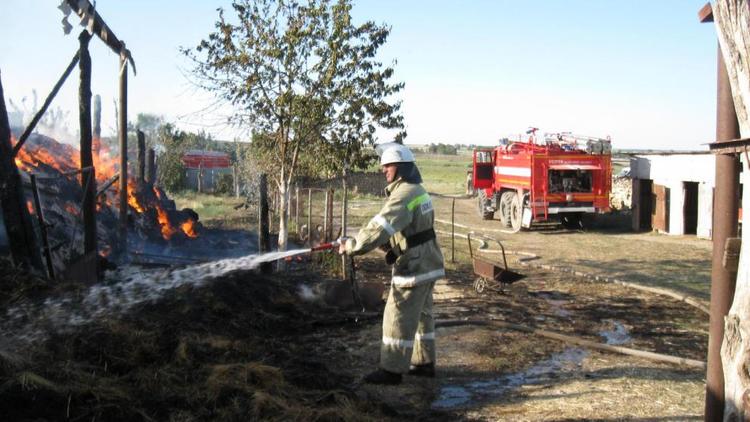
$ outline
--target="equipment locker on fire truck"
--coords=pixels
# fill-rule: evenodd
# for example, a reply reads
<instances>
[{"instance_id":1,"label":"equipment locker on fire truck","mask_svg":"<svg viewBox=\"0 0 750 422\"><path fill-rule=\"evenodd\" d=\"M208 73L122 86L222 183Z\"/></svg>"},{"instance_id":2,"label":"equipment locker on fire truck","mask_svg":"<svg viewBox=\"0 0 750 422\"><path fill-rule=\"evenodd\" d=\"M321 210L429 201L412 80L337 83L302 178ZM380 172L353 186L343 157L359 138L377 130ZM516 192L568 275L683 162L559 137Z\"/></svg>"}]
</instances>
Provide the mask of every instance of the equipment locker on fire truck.
<instances>
[{"instance_id":1,"label":"equipment locker on fire truck","mask_svg":"<svg viewBox=\"0 0 750 422\"><path fill-rule=\"evenodd\" d=\"M545 133L543 143L537 143L536 128L528 130L529 139L516 141L503 140L503 144L493 149L475 149L473 157L473 187L477 191L478 211L484 219L493 219L495 212L500 211L499 218L502 224L516 232L523 228L529 228L535 222L558 220L568 227L581 227L584 216L609 211L609 197L611 186L611 142L609 138L599 138L572 134L568 132L556 133Z\"/></svg>"}]
</instances>

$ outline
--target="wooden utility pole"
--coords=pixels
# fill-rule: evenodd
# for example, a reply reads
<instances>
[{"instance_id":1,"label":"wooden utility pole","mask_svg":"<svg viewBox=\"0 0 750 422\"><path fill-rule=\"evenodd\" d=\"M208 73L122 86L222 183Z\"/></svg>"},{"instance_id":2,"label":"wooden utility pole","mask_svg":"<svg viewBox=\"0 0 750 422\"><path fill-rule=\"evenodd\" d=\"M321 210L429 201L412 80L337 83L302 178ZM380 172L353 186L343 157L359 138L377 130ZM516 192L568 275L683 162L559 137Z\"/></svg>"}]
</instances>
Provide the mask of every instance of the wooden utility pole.
<instances>
[{"instance_id":1,"label":"wooden utility pole","mask_svg":"<svg viewBox=\"0 0 750 422\"><path fill-rule=\"evenodd\" d=\"M138 170L137 179L140 186L145 184L146 154L145 139L145 134L141 130L137 130L137 154Z\"/></svg>"},{"instance_id":2,"label":"wooden utility pole","mask_svg":"<svg viewBox=\"0 0 750 422\"><path fill-rule=\"evenodd\" d=\"M269 210L267 188L267 174L261 174L259 184L259 222L258 227L259 253L266 253L270 251L269 214ZM270 273L272 269L271 263L263 263L260 267L261 273L266 274Z\"/></svg>"},{"instance_id":3,"label":"wooden utility pole","mask_svg":"<svg viewBox=\"0 0 750 422\"><path fill-rule=\"evenodd\" d=\"M12 259L14 264L28 270L35 269L42 273L43 269L41 257L34 232L30 215L27 208L19 172L14 160L13 147L11 143L11 135L3 89L1 81L0 83L0 200L5 228L8 236Z\"/></svg>"},{"instance_id":4,"label":"wooden utility pole","mask_svg":"<svg viewBox=\"0 0 750 422\"><path fill-rule=\"evenodd\" d=\"M92 98L91 87L91 58L88 50L91 35L84 29L79 36L79 66L80 74L79 97L80 158L81 171L81 181L83 196L82 206L84 237L84 256L94 256L93 262L96 262L97 249L96 204L96 176L92 154L92 136L91 103Z\"/></svg>"},{"instance_id":5,"label":"wooden utility pole","mask_svg":"<svg viewBox=\"0 0 750 422\"><path fill-rule=\"evenodd\" d=\"M124 47L120 54L119 94L118 135L120 154L120 168L119 199L120 203L119 222L119 228L120 250L125 258L127 255L127 226L128 204L127 196L128 184L128 173L127 164L128 160L127 137L127 97L128 75L128 62Z\"/></svg>"}]
</instances>

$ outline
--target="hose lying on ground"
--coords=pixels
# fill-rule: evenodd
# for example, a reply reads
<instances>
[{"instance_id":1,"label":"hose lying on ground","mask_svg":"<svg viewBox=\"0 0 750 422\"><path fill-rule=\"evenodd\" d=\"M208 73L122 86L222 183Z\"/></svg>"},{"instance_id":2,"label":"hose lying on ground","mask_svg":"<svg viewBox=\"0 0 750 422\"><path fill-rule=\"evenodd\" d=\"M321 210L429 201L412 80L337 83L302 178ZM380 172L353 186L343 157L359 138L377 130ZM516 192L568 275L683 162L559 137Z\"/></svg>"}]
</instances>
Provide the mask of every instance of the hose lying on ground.
<instances>
[{"instance_id":1,"label":"hose lying on ground","mask_svg":"<svg viewBox=\"0 0 750 422\"><path fill-rule=\"evenodd\" d=\"M593 349L629 355L644 358L655 361L665 362L699 368L705 370L706 366L705 362L691 359L678 357L640 350L594 342L577 337L562 334L554 332L496 320L486 320L468 319L464 320L456 319L438 320L435 325L439 328L451 327L468 325L487 326L509 329L537 335Z\"/></svg>"}]
</instances>

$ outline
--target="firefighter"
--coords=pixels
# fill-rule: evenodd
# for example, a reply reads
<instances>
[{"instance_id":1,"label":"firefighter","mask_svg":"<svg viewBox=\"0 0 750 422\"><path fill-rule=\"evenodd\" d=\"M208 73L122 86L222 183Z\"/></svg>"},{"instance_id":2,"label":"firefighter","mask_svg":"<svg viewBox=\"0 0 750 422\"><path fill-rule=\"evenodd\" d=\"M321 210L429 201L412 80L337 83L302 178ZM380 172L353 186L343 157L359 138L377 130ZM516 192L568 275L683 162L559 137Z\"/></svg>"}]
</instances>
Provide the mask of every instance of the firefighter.
<instances>
[{"instance_id":1,"label":"firefighter","mask_svg":"<svg viewBox=\"0 0 750 422\"><path fill-rule=\"evenodd\" d=\"M369 383L393 385L401 383L403 373L420 376L435 377L435 332L432 308L433 304L433 288L436 281L445 275L442 253L436 241L434 229L434 211L430 196L421 185L422 180L411 151L401 144L390 143L379 147L381 167L387 182L386 192L387 198L383 207L354 238L348 238L340 245L339 254L360 255L379 247L386 252L386 262L392 266L391 285L383 318L379 369L365 376L364 381Z\"/></svg>"}]
</instances>

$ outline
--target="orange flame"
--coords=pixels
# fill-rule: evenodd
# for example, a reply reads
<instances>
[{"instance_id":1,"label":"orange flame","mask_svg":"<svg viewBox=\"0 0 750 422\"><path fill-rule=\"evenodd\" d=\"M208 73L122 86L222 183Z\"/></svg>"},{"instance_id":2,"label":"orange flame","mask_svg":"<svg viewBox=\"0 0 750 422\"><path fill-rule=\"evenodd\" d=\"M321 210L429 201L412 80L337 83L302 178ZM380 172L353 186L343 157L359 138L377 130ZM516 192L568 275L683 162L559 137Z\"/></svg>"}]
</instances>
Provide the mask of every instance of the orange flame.
<instances>
[{"instance_id":1,"label":"orange flame","mask_svg":"<svg viewBox=\"0 0 750 422\"><path fill-rule=\"evenodd\" d=\"M198 235L195 229L194 221L192 219L188 219L188 220L183 223L182 223L180 227L185 234L189 237L192 238L196 238Z\"/></svg>"},{"instance_id":2,"label":"orange flame","mask_svg":"<svg viewBox=\"0 0 750 422\"><path fill-rule=\"evenodd\" d=\"M161 226L161 232L163 237L168 240L178 231L172 227L169 221L168 214L161 207L157 205L156 210L157 208L157 217L158 221Z\"/></svg>"},{"instance_id":3,"label":"orange flame","mask_svg":"<svg viewBox=\"0 0 750 422\"><path fill-rule=\"evenodd\" d=\"M129 182L127 188L127 192L128 204L133 208L139 213L143 213L145 210L138 201L135 195L135 186L133 182Z\"/></svg>"},{"instance_id":4,"label":"orange flame","mask_svg":"<svg viewBox=\"0 0 750 422\"><path fill-rule=\"evenodd\" d=\"M31 215L34 215L35 213L34 207L32 202L31 200L27 200L26 204L28 211Z\"/></svg>"}]
</instances>

